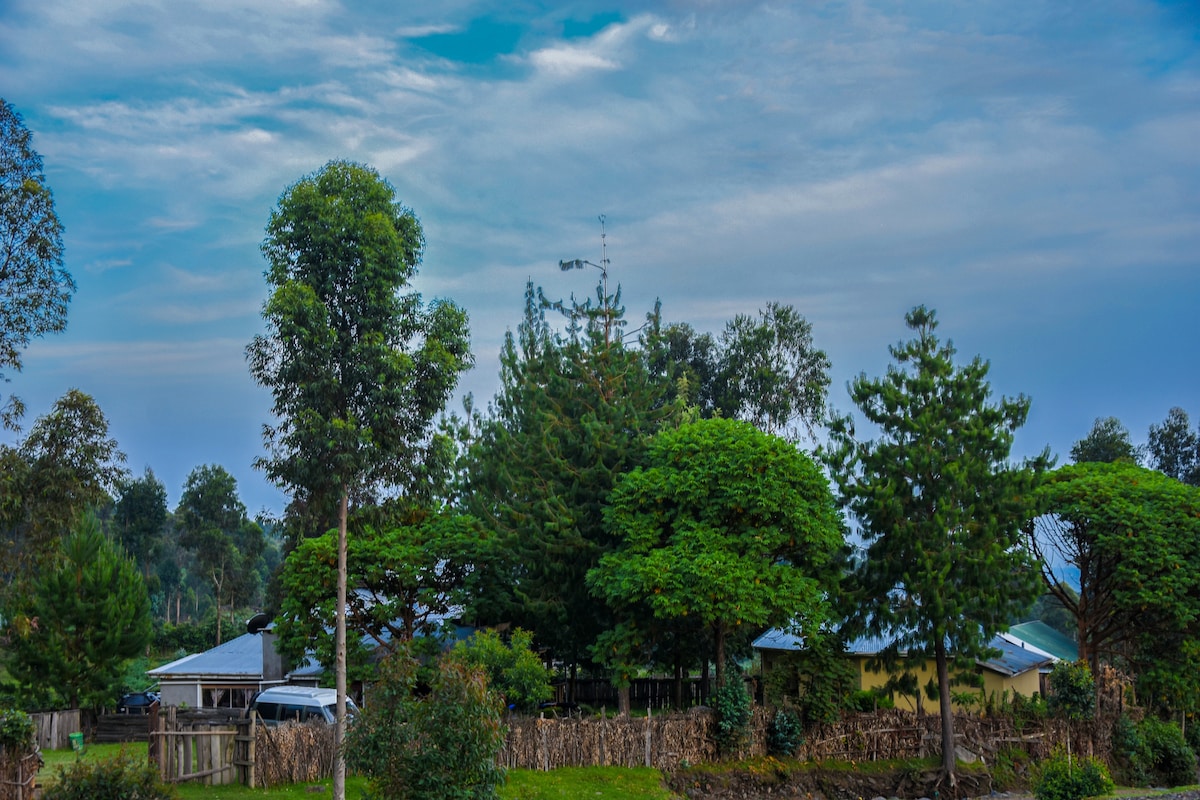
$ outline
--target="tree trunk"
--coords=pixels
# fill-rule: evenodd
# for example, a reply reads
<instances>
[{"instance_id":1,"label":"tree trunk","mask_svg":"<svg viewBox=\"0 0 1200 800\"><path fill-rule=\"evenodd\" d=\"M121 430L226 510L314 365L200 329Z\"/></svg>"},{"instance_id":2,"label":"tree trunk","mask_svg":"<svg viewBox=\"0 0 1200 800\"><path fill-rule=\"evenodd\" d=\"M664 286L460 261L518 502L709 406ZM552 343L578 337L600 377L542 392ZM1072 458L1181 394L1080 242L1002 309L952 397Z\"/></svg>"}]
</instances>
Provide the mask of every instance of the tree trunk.
<instances>
[{"instance_id":1,"label":"tree trunk","mask_svg":"<svg viewBox=\"0 0 1200 800\"><path fill-rule=\"evenodd\" d=\"M337 603L335 611L335 668L336 710L335 733L336 751L333 778L333 800L345 800L346 761L344 747L346 728L347 660L346 635L348 490L344 485L339 508L338 549Z\"/></svg>"},{"instance_id":2,"label":"tree trunk","mask_svg":"<svg viewBox=\"0 0 1200 800\"><path fill-rule=\"evenodd\" d=\"M716 685L717 689L721 689L724 685L725 679L725 635L724 626L719 622L714 624L713 629L715 645L716 677Z\"/></svg>"},{"instance_id":3,"label":"tree trunk","mask_svg":"<svg viewBox=\"0 0 1200 800\"><path fill-rule=\"evenodd\" d=\"M631 711L630 686L626 684L618 687L618 716L628 718Z\"/></svg>"},{"instance_id":4,"label":"tree trunk","mask_svg":"<svg viewBox=\"0 0 1200 800\"><path fill-rule=\"evenodd\" d=\"M953 711L952 711L948 657L944 640L940 637L935 646L935 657L939 691L939 705L941 716L942 771L951 789L956 785L955 769L956 765Z\"/></svg>"}]
</instances>

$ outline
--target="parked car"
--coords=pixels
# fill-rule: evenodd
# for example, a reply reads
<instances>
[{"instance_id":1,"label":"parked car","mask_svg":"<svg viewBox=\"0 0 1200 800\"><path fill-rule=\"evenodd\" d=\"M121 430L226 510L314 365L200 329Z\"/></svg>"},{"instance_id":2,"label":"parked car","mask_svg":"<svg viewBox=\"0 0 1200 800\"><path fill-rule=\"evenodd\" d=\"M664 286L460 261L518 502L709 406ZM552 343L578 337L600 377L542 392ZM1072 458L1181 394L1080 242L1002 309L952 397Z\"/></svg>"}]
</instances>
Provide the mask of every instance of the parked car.
<instances>
[{"instance_id":1,"label":"parked car","mask_svg":"<svg viewBox=\"0 0 1200 800\"><path fill-rule=\"evenodd\" d=\"M160 694L155 691L143 691L123 694L117 703L117 713L138 714L148 714L152 706L160 702Z\"/></svg>"},{"instance_id":2,"label":"parked car","mask_svg":"<svg viewBox=\"0 0 1200 800\"><path fill-rule=\"evenodd\" d=\"M246 714L256 711L264 724L274 725L293 720L304 722L316 720L331 724L336 721L336 689L285 685L271 687L260 692L253 698ZM358 713L358 708L351 699L347 698L347 717L352 720Z\"/></svg>"}]
</instances>

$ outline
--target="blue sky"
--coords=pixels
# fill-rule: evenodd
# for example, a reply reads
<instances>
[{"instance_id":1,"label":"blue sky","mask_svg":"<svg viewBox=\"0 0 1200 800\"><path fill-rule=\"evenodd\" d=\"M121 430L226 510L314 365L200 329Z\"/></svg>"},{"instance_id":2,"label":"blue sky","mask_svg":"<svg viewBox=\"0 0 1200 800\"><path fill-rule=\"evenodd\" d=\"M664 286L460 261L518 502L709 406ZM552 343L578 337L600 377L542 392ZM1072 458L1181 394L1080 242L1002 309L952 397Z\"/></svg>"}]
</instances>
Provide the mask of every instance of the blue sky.
<instances>
[{"instance_id":1,"label":"blue sky","mask_svg":"<svg viewBox=\"0 0 1200 800\"><path fill-rule=\"evenodd\" d=\"M560 258L600 259L599 213L606 215L611 272L635 321L661 297L665 318L717 333L728 319L775 301L796 305L833 361L833 403L847 408L846 381L887 368L887 346L905 337L903 314L917 303L934 307L961 356L988 358L997 394L1031 396L1032 412L1015 445L1019 455L1050 447L1062 459L1098 416L1117 415L1140 443L1173 405L1200 417L1200 336L1200 14L1192 2L1086 1L793 2L675 1L634 3L251 1L7 0L0 8L0 91L32 129L65 228L66 264L79 283L65 333L35 343L8 387L28 403L27 426L72 386L95 396L135 473L152 467L174 503L191 468L216 462L234 474L250 511L282 509L283 496L252 469L271 399L250 380L242 351L261 326L264 263L258 249L269 212L284 187L336 157L375 165L422 220L428 243L417 287L426 297L450 297L470 312L477 366L462 384L483 404L498 387L497 353L505 330L518 324L525 281L530 278L555 296L592 291L595 274L558 271Z\"/></svg>"}]
</instances>

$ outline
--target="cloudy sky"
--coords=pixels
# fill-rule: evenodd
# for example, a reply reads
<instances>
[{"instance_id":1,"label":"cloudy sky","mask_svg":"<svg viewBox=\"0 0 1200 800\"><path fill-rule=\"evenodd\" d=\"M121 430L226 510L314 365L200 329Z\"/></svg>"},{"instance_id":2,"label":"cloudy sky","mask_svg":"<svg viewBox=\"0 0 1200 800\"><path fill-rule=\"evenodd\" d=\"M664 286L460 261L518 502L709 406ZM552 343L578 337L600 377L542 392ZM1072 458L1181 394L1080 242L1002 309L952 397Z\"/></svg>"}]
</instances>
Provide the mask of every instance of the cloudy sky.
<instances>
[{"instance_id":1,"label":"cloudy sky","mask_svg":"<svg viewBox=\"0 0 1200 800\"><path fill-rule=\"evenodd\" d=\"M905 337L903 314L917 303L933 307L962 355L990 359L996 393L1032 397L1032 413L1015 446L1020 455L1050 447L1062 459L1098 416L1117 415L1138 440L1175 405L1200 417L1200 12L1191 0L983 0L807 2L596 2L313 0L144 0L6 0L0 4L0 91L32 129L65 228L66 264L78 282L66 333L35 343L8 387L28 403L27 426L73 386L95 397L136 474L152 467L175 502L191 468L214 462L234 473L250 511L282 509L284 498L252 469L270 397L249 378L243 348L260 327L266 289L259 247L269 212L285 187L335 157L368 162L390 180L423 223L428 243L417 287L427 298L448 296L469 310L477 365L463 383L482 402L495 392L502 334L517 324L527 278L555 296L590 293L597 274L558 271L560 258L601 259L599 214L605 216L612 279L621 283L630 319L639 319L660 297L665 318L717 333L728 319L777 300L797 307L834 363L833 403L847 408L846 380L886 369L887 346Z\"/></svg>"}]
</instances>

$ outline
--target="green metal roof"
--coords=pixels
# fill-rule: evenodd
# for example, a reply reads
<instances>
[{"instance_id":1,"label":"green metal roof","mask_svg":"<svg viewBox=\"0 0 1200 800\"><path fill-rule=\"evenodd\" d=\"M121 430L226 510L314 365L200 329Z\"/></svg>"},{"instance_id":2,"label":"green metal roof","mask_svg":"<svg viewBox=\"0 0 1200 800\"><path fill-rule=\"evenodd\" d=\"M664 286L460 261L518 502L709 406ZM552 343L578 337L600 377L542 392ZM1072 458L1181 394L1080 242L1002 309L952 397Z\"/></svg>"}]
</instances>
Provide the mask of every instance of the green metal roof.
<instances>
[{"instance_id":1,"label":"green metal roof","mask_svg":"<svg viewBox=\"0 0 1200 800\"><path fill-rule=\"evenodd\" d=\"M1079 660L1079 651L1077 643L1067 636L1039 620L1028 622L1013 625L1008 632L1010 636L1048 653L1061 660L1070 661Z\"/></svg>"}]
</instances>

